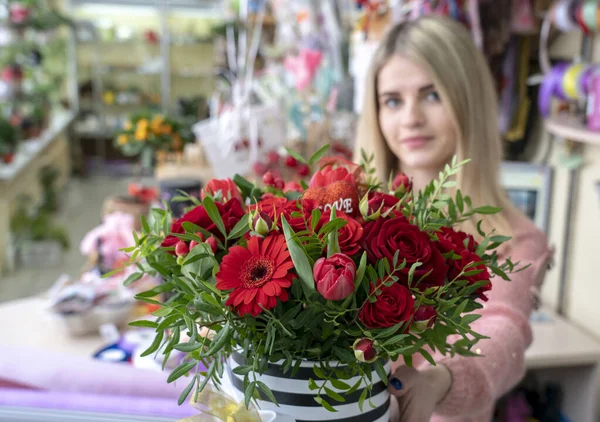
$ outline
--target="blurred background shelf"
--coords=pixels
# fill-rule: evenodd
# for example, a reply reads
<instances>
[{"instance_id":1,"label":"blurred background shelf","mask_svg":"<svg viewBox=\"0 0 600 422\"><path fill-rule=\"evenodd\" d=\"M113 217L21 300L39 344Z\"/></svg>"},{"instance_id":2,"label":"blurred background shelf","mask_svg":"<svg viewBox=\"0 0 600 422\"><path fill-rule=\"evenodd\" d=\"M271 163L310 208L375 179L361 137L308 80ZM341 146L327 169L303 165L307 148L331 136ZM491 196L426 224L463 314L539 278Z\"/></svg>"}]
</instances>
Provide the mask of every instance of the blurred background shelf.
<instances>
[{"instance_id":1,"label":"blurred background shelf","mask_svg":"<svg viewBox=\"0 0 600 422\"><path fill-rule=\"evenodd\" d=\"M556 136L564 139L586 143L600 145L600 132L590 131L578 117L571 115L558 115L548 118L545 122L546 130Z\"/></svg>"}]
</instances>

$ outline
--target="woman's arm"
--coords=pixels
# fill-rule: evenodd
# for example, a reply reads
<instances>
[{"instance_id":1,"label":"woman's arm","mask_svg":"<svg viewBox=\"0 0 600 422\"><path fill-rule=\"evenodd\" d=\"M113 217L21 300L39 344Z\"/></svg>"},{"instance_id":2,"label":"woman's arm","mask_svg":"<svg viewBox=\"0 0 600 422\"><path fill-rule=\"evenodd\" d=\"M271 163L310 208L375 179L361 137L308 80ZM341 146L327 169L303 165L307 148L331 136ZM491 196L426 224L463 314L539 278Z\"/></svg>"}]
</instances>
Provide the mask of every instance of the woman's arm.
<instances>
[{"instance_id":1,"label":"woman's arm","mask_svg":"<svg viewBox=\"0 0 600 422\"><path fill-rule=\"evenodd\" d=\"M437 404L436 413L443 416L466 417L483 412L490 408L496 400L517 384L525 373L524 356L526 348L531 344L532 336L529 320L536 293L542 282L552 253L548 246L546 238L542 233L532 228L522 235L515 238L510 253L512 262L520 261L521 265L532 264L525 270L512 275L510 283L496 277L492 279L493 287L489 295L489 300L479 312L483 316L472 325L472 329L491 338L479 342L475 347L475 352L481 354L481 358L457 356L451 358L437 354L434 359L448 368L452 377L452 383L444 398Z\"/></svg>"}]
</instances>

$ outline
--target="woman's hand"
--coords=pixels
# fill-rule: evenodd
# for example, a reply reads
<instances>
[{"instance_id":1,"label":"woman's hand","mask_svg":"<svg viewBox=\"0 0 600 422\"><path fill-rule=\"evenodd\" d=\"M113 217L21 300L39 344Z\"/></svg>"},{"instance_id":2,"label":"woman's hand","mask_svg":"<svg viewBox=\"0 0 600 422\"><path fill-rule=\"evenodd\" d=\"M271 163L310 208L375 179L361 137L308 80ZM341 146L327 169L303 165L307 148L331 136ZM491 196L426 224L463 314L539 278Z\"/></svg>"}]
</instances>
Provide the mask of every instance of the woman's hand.
<instances>
[{"instance_id":1,"label":"woman's hand","mask_svg":"<svg viewBox=\"0 0 600 422\"><path fill-rule=\"evenodd\" d=\"M391 377L388 386L388 390L396 399L392 398L391 422L429 422L437 403L441 401L449 390L452 383L452 376L447 367L441 364L420 370L403 365L399 367Z\"/></svg>"}]
</instances>

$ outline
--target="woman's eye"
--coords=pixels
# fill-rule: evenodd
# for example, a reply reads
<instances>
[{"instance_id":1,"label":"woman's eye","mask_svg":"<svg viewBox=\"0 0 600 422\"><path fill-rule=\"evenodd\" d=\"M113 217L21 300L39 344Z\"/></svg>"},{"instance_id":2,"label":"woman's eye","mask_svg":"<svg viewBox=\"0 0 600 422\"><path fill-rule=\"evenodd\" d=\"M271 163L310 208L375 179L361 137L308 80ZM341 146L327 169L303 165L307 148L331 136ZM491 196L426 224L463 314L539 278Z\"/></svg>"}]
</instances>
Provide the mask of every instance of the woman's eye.
<instances>
[{"instance_id":1,"label":"woman's eye","mask_svg":"<svg viewBox=\"0 0 600 422\"><path fill-rule=\"evenodd\" d=\"M427 94L426 98L428 101L439 102L441 99L439 95L436 91L432 91Z\"/></svg>"},{"instance_id":2,"label":"woman's eye","mask_svg":"<svg viewBox=\"0 0 600 422\"><path fill-rule=\"evenodd\" d=\"M400 100L397 98L389 98L385 100L384 104L387 108L391 108L392 109L397 108L400 104Z\"/></svg>"}]
</instances>

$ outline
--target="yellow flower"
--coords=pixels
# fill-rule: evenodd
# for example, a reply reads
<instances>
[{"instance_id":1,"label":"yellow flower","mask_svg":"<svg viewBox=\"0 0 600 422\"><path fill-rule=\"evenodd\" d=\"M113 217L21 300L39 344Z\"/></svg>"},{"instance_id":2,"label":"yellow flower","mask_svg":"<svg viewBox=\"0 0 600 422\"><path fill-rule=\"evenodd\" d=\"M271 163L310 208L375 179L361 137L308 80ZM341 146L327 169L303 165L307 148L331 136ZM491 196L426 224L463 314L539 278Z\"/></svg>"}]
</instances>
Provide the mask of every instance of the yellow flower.
<instances>
[{"instance_id":1,"label":"yellow flower","mask_svg":"<svg viewBox=\"0 0 600 422\"><path fill-rule=\"evenodd\" d=\"M147 129L149 124L148 119L144 118L142 119L140 119L137 123L137 128L140 129L140 128Z\"/></svg>"},{"instance_id":2,"label":"yellow flower","mask_svg":"<svg viewBox=\"0 0 600 422\"><path fill-rule=\"evenodd\" d=\"M137 141L144 141L147 139L148 135L148 131L146 128L137 126L139 127L137 128L134 136Z\"/></svg>"},{"instance_id":3,"label":"yellow flower","mask_svg":"<svg viewBox=\"0 0 600 422\"><path fill-rule=\"evenodd\" d=\"M162 115L158 115L156 116L155 116L150 124L150 127L153 133L158 134L156 135L160 134L162 123L163 125L164 119Z\"/></svg>"},{"instance_id":4,"label":"yellow flower","mask_svg":"<svg viewBox=\"0 0 600 422\"><path fill-rule=\"evenodd\" d=\"M132 129L133 127L132 123L130 122L132 121L126 121L124 124L124 130L128 131Z\"/></svg>"},{"instance_id":5,"label":"yellow flower","mask_svg":"<svg viewBox=\"0 0 600 422\"><path fill-rule=\"evenodd\" d=\"M118 136L117 141L119 145L124 145L128 143L129 139L127 135L123 134L122 134Z\"/></svg>"}]
</instances>

